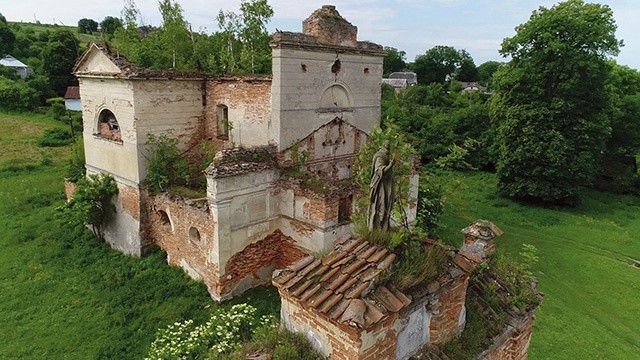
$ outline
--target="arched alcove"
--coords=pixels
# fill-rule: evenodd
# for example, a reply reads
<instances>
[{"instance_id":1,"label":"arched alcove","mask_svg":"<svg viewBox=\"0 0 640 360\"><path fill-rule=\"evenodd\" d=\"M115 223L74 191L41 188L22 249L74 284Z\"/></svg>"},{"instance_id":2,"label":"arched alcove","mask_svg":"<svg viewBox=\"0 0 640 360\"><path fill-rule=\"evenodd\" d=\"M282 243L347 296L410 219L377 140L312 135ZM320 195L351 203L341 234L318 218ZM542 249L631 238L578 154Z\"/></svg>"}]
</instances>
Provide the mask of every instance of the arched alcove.
<instances>
[{"instance_id":1,"label":"arched alcove","mask_svg":"<svg viewBox=\"0 0 640 360\"><path fill-rule=\"evenodd\" d=\"M349 108L353 106L350 94L348 90L343 86L339 84L334 84L325 89L320 99L320 108L325 109L342 109Z\"/></svg>"},{"instance_id":2,"label":"arched alcove","mask_svg":"<svg viewBox=\"0 0 640 360\"><path fill-rule=\"evenodd\" d=\"M114 141L121 142L121 133L119 124L113 112L107 109L103 109L100 113L98 119L98 136Z\"/></svg>"},{"instance_id":3,"label":"arched alcove","mask_svg":"<svg viewBox=\"0 0 640 360\"><path fill-rule=\"evenodd\" d=\"M168 231L172 231L172 224L169 216L166 212L162 210L158 210L157 212L160 218L160 221L164 230Z\"/></svg>"},{"instance_id":4,"label":"arched alcove","mask_svg":"<svg viewBox=\"0 0 640 360\"><path fill-rule=\"evenodd\" d=\"M199 232L197 228L193 227L190 227L188 233L190 242L195 245L199 245L201 242L201 237Z\"/></svg>"}]
</instances>

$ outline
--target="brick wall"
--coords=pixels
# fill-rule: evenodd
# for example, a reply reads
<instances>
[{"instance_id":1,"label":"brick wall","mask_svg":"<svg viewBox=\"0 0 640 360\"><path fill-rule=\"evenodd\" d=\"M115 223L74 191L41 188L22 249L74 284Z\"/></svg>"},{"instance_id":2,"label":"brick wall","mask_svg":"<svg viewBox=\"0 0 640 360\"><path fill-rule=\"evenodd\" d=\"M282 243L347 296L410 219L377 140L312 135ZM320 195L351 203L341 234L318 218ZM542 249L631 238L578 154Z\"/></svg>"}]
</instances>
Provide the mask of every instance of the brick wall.
<instances>
[{"instance_id":1,"label":"brick wall","mask_svg":"<svg viewBox=\"0 0 640 360\"><path fill-rule=\"evenodd\" d=\"M513 319L502 334L495 339L491 347L480 355L479 358L490 360L524 360L528 359L528 350L532 333L535 316L532 312L519 319Z\"/></svg>"},{"instance_id":2,"label":"brick wall","mask_svg":"<svg viewBox=\"0 0 640 360\"><path fill-rule=\"evenodd\" d=\"M215 224L207 206L206 202L196 202L183 199L175 199L165 194L149 197L147 205L148 219L147 236L167 253L167 260L169 264L182 267L193 279L203 280L213 297L220 293L219 284L219 272L216 264L209 261L207 255L213 245L213 233Z\"/></svg>"},{"instance_id":3,"label":"brick wall","mask_svg":"<svg viewBox=\"0 0 640 360\"><path fill-rule=\"evenodd\" d=\"M248 289L256 286L269 284L273 270L277 268L284 268L298 260L309 255L298 248L292 238L285 235L279 230L277 230L261 240L247 246L241 251L232 256L228 261L224 272L220 280L220 295L225 298L229 295L234 296L240 294Z\"/></svg>"},{"instance_id":4,"label":"brick wall","mask_svg":"<svg viewBox=\"0 0 640 360\"><path fill-rule=\"evenodd\" d=\"M440 289L439 296L437 302L431 305L431 310L433 314L430 325L429 334L430 344L435 345L444 344L462 331L464 322L460 323L461 317L461 312L464 311L469 275L466 273L455 278Z\"/></svg>"},{"instance_id":5,"label":"brick wall","mask_svg":"<svg viewBox=\"0 0 640 360\"><path fill-rule=\"evenodd\" d=\"M239 145L248 146L268 145L275 138L271 134L270 126L271 116L271 79L267 78L216 78L207 80L206 89L206 102L205 113L207 138L218 139L218 105L224 105L228 107L228 115L232 128L228 137L228 141L217 140L219 147L232 142Z\"/></svg>"}]
</instances>

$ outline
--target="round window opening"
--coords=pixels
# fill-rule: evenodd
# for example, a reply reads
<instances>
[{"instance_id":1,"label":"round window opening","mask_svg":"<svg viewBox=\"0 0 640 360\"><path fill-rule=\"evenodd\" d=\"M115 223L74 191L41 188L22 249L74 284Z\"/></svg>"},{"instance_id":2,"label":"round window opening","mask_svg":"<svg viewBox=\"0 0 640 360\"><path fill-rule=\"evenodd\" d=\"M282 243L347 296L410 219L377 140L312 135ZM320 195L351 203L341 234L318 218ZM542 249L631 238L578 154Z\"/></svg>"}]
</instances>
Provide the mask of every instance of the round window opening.
<instances>
[{"instance_id":1,"label":"round window opening","mask_svg":"<svg viewBox=\"0 0 640 360\"><path fill-rule=\"evenodd\" d=\"M198 230L194 227L190 227L189 232L189 237L190 241L194 244L200 244L201 240L200 234Z\"/></svg>"}]
</instances>

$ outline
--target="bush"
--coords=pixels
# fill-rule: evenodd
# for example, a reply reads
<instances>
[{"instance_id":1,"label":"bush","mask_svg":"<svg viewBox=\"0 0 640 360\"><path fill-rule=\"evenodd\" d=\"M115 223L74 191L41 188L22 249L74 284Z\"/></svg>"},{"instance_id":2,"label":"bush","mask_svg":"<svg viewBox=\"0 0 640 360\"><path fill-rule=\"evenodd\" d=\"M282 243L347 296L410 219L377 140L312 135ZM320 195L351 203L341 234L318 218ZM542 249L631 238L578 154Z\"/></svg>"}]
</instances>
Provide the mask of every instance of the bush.
<instances>
[{"instance_id":1,"label":"bush","mask_svg":"<svg viewBox=\"0 0 640 360\"><path fill-rule=\"evenodd\" d=\"M102 230L103 226L111 215L115 213L116 209L111 200L119 192L114 178L110 175L102 173L90 175L88 179L80 179L77 183L77 187L70 202L62 207L73 220L90 226L96 236L103 238Z\"/></svg>"},{"instance_id":2,"label":"bush","mask_svg":"<svg viewBox=\"0 0 640 360\"><path fill-rule=\"evenodd\" d=\"M22 80L11 80L0 76L0 108L7 110L33 110L39 103L39 95L37 91L30 87Z\"/></svg>"},{"instance_id":3,"label":"bush","mask_svg":"<svg viewBox=\"0 0 640 360\"><path fill-rule=\"evenodd\" d=\"M71 144L74 140L70 132L65 129L59 128L53 128L48 130L39 138L37 142L38 146L43 147L60 147L65 146Z\"/></svg>"},{"instance_id":4,"label":"bush","mask_svg":"<svg viewBox=\"0 0 640 360\"><path fill-rule=\"evenodd\" d=\"M437 244L424 247L417 241L411 241L403 253L396 269L391 276L391 282L402 291L408 290L417 286L426 285L435 279L447 266L448 255L443 247Z\"/></svg>"},{"instance_id":5,"label":"bush","mask_svg":"<svg viewBox=\"0 0 640 360\"><path fill-rule=\"evenodd\" d=\"M441 185L434 182L428 174L423 174L420 179L418 197L417 210L417 214L416 218L417 222L417 227L421 229L428 237L435 238L438 230L439 221L444 209L444 203L443 199L444 195L444 191Z\"/></svg>"},{"instance_id":6,"label":"bush","mask_svg":"<svg viewBox=\"0 0 640 360\"><path fill-rule=\"evenodd\" d=\"M189 167L187 162L178 149L178 139L162 135L158 137L150 133L146 143L149 146L151 154L148 165L147 181L148 187L151 192L159 192L166 191L173 186L184 186L188 184L189 180Z\"/></svg>"},{"instance_id":7,"label":"bush","mask_svg":"<svg viewBox=\"0 0 640 360\"><path fill-rule=\"evenodd\" d=\"M177 322L158 331L156 338L151 345L147 359L172 359L219 358L239 348L242 342L250 339L258 322L255 315L257 309L247 304L238 304L233 306L228 310L219 310L213 313L207 322L194 327L193 320L187 320L183 322Z\"/></svg>"}]
</instances>

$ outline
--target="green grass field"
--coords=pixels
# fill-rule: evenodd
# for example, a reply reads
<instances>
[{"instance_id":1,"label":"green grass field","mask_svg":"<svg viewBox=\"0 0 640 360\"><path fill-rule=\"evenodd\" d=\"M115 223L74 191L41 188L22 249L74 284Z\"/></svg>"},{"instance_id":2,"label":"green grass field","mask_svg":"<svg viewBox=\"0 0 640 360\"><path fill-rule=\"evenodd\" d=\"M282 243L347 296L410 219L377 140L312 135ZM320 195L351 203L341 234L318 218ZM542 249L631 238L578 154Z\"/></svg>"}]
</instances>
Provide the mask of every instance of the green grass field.
<instances>
[{"instance_id":1,"label":"green grass field","mask_svg":"<svg viewBox=\"0 0 640 360\"><path fill-rule=\"evenodd\" d=\"M48 128L62 125L43 116L0 114L0 236L0 355L0 359L140 359L145 355L157 329L179 320L190 318L202 323L212 309L221 306L211 300L204 286L187 278L181 270L167 266L163 253L157 251L141 259L125 256L113 250L83 227L67 224L56 208L65 202L62 181L70 148L38 148L35 143L38 137ZM274 290L257 290L236 301L251 303L262 313L278 314L279 298Z\"/></svg>"},{"instance_id":2,"label":"green grass field","mask_svg":"<svg viewBox=\"0 0 640 360\"><path fill-rule=\"evenodd\" d=\"M532 244L537 247L540 260L536 267L540 290L547 295L538 311L530 352L530 359L640 359L640 269L631 265L631 259L640 259L640 198L588 191L582 204L575 208L548 208L523 205L500 197L496 192L496 175L476 172L435 175L445 183L447 190L442 238L460 247L462 239L460 229L478 219L491 220L506 232L497 241L498 251L504 251L516 257L523 243Z\"/></svg>"}]
</instances>

